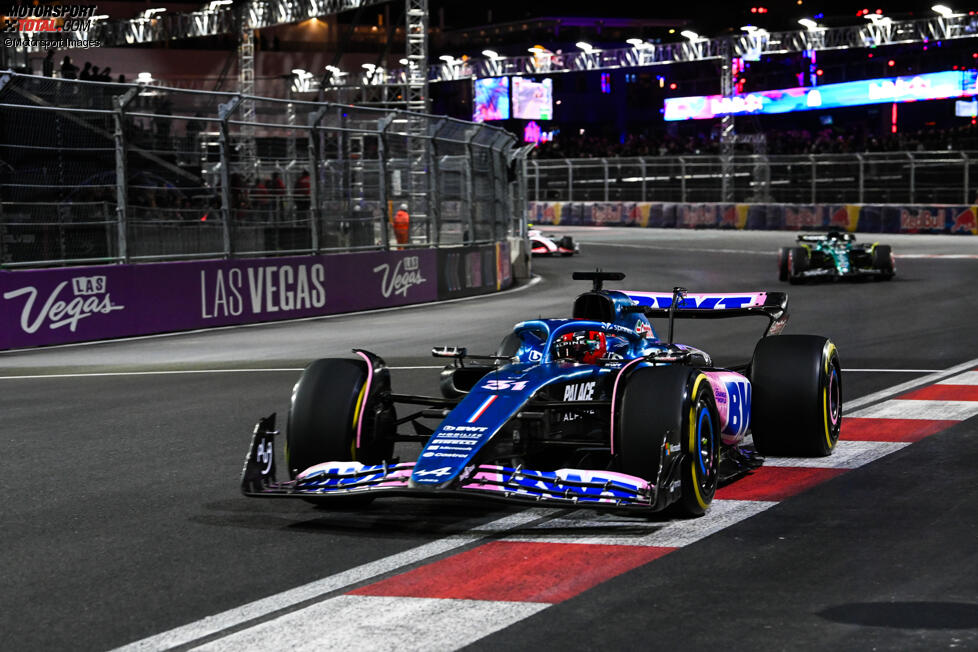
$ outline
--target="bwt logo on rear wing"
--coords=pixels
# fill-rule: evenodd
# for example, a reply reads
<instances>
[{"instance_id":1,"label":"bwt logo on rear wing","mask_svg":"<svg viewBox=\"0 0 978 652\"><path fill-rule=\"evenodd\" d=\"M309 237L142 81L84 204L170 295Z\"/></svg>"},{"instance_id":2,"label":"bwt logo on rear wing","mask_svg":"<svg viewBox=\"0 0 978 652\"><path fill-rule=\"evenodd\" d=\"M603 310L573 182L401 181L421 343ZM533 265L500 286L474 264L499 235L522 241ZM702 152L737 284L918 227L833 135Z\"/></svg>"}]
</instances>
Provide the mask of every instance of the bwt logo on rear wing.
<instances>
[{"instance_id":1,"label":"bwt logo on rear wing","mask_svg":"<svg viewBox=\"0 0 978 652\"><path fill-rule=\"evenodd\" d=\"M719 293L711 294L701 293L687 294L677 307L681 310L693 309L704 310L725 310L763 307L769 294L777 295L782 293L774 293L760 292L758 293ZM639 305L666 310L671 307L673 299L673 293L626 291L625 294Z\"/></svg>"},{"instance_id":2,"label":"bwt logo on rear wing","mask_svg":"<svg viewBox=\"0 0 978 652\"><path fill-rule=\"evenodd\" d=\"M783 328L787 320L787 294L782 292L752 292L748 293L688 293L672 311L675 318L722 318L755 315L766 316L769 320L769 326L764 335L778 334ZM632 291L623 290L626 295L639 306L643 308L642 312L648 317L669 317L673 301L673 293Z\"/></svg>"}]
</instances>

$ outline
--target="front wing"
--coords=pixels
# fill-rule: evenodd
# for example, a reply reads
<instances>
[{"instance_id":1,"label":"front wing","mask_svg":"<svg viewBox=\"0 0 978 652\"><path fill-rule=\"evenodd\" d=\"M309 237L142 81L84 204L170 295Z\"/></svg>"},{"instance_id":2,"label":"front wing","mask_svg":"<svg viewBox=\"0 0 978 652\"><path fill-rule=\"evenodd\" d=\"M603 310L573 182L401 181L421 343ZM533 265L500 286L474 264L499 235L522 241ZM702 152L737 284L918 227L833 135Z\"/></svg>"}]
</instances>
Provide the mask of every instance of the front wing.
<instances>
[{"instance_id":1,"label":"front wing","mask_svg":"<svg viewBox=\"0 0 978 652\"><path fill-rule=\"evenodd\" d=\"M280 481L275 480L274 445L274 415L259 421L255 429L242 474L242 491L248 497L293 497L311 499L341 499L356 496L396 495L422 497L464 497L560 507L576 506L647 511L655 505L656 491L654 485L641 478L605 470L559 469L555 471L541 471L492 465L472 465L450 486L416 486L410 481L415 464L411 462L392 464L366 465L351 461L335 461L316 465L300 473L294 480Z\"/></svg>"}]
</instances>

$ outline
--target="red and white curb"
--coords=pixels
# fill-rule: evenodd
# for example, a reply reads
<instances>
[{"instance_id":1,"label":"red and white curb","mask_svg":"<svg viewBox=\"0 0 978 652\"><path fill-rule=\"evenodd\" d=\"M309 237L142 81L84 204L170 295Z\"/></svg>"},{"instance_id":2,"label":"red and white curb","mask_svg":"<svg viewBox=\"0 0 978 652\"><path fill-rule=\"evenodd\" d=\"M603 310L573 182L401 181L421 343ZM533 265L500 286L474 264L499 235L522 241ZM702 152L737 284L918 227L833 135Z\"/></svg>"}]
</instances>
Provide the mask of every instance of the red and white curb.
<instances>
[{"instance_id":1,"label":"red and white curb","mask_svg":"<svg viewBox=\"0 0 978 652\"><path fill-rule=\"evenodd\" d=\"M332 646L377 650L455 650L581 593L609 579L650 562L756 514L815 485L873 461L978 414L978 360L856 401L845 417L837 450L827 458L770 458L753 473L720 489L707 515L699 519L651 522L585 510L563 511L528 509L502 518L471 531L430 543L125 646L123 650L157 650L190 645L203 650L300 649L317 650Z\"/></svg>"}]
</instances>

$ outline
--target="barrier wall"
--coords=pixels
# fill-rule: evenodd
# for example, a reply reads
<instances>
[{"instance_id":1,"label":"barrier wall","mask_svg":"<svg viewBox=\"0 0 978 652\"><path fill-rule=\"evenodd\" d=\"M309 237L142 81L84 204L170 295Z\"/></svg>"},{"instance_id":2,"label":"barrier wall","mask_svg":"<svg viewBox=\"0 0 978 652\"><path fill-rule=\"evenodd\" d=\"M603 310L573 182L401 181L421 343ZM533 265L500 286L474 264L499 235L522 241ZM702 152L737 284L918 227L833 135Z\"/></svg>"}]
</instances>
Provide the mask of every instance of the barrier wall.
<instances>
[{"instance_id":1,"label":"barrier wall","mask_svg":"<svg viewBox=\"0 0 978 652\"><path fill-rule=\"evenodd\" d=\"M372 252L295 257L95 266L32 270L0 271L0 349L17 348L316 316L426 302L494 291L508 287L512 284L508 242L474 247Z\"/></svg>"},{"instance_id":2,"label":"barrier wall","mask_svg":"<svg viewBox=\"0 0 978 652\"><path fill-rule=\"evenodd\" d=\"M655 228L718 228L764 230L819 230L832 229L873 233L941 233L978 235L978 206L946 205L854 205L752 204L615 202L528 202L529 220L533 225L631 226Z\"/></svg>"}]
</instances>

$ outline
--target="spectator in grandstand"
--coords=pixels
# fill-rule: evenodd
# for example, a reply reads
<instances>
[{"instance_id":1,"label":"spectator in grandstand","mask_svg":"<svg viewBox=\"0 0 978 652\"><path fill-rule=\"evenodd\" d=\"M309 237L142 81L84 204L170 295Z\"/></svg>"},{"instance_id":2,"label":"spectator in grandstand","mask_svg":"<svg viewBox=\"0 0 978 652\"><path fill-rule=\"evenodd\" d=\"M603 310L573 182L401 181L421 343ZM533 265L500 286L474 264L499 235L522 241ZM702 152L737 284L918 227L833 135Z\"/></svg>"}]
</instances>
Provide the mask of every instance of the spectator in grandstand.
<instances>
[{"instance_id":1,"label":"spectator in grandstand","mask_svg":"<svg viewBox=\"0 0 978 652\"><path fill-rule=\"evenodd\" d=\"M91 62L87 61L84 64L82 69L79 74L79 79L87 81L92 79L91 70Z\"/></svg>"},{"instance_id":2,"label":"spectator in grandstand","mask_svg":"<svg viewBox=\"0 0 978 652\"><path fill-rule=\"evenodd\" d=\"M62 79L77 80L78 68L73 64L70 56L66 55L63 59L60 70Z\"/></svg>"},{"instance_id":3,"label":"spectator in grandstand","mask_svg":"<svg viewBox=\"0 0 978 652\"><path fill-rule=\"evenodd\" d=\"M274 171L269 182L266 186L270 196L271 202L271 207L274 214L275 218L280 219L282 215L284 197L286 193L286 188L279 172Z\"/></svg>"},{"instance_id":4,"label":"spectator in grandstand","mask_svg":"<svg viewBox=\"0 0 978 652\"><path fill-rule=\"evenodd\" d=\"M108 82L112 82L111 71L111 67L106 66L96 78L97 81Z\"/></svg>"},{"instance_id":5,"label":"spectator in grandstand","mask_svg":"<svg viewBox=\"0 0 978 652\"><path fill-rule=\"evenodd\" d=\"M308 170L304 170L296 181L294 189L295 191L295 203L297 211L305 211L309 209L310 205L311 177Z\"/></svg>"},{"instance_id":6,"label":"spectator in grandstand","mask_svg":"<svg viewBox=\"0 0 978 652\"><path fill-rule=\"evenodd\" d=\"M54 63L54 59L55 49L49 49L45 58L42 63L42 72L43 76L48 77L53 77Z\"/></svg>"}]
</instances>

